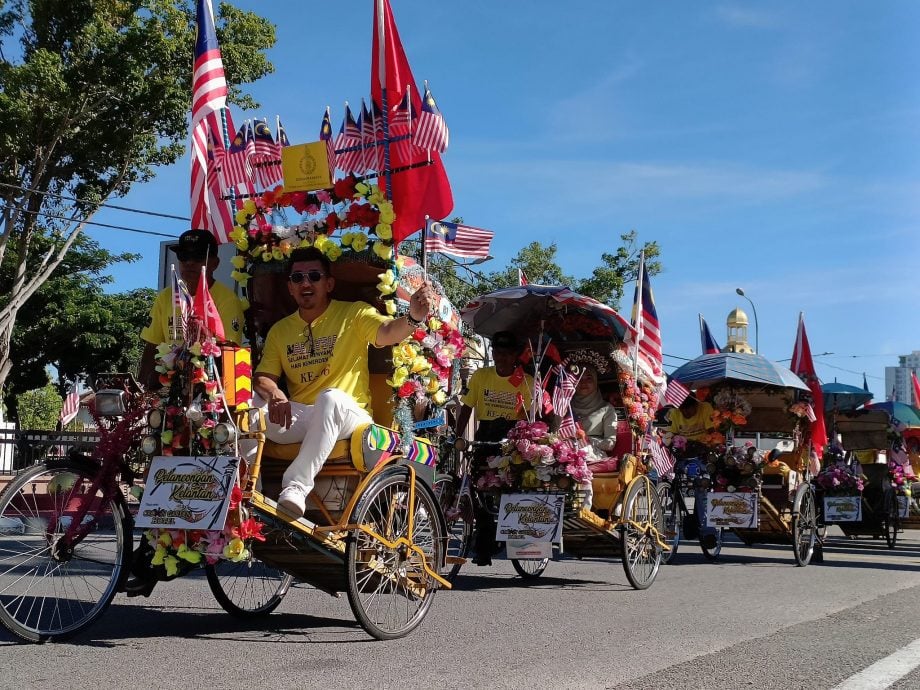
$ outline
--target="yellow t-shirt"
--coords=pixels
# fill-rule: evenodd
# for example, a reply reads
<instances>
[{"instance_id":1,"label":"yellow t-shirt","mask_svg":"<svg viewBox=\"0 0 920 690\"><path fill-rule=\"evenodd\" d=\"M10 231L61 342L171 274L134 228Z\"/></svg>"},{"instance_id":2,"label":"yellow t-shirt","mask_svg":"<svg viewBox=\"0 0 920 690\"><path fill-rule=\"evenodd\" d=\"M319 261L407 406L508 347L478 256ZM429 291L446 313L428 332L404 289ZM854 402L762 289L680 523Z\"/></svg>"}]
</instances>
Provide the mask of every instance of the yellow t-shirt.
<instances>
[{"instance_id":1,"label":"yellow t-shirt","mask_svg":"<svg viewBox=\"0 0 920 690\"><path fill-rule=\"evenodd\" d=\"M485 367L475 371L470 378L467 393L461 398L464 404L474 409L476 421L490 421L498 419L520 420L524 418L531 405L533 386L533 378L525 374L522 381L516 386L506 377L499 376L494 367ZM518 400L518 393L523 397L523 407Z\"/></svg>"},{"instance_id":2,"label":"yellow t-shirt","mask_svg":"<svg viewBox=\"0 0 920 690\"><path fill-rule=\"evenodd\" d=\"M244 321L242 304L237 296L228 287L216 281L210 288L210 292L222 320L226 339L237 344L242 344L243 327ZM151 322L141 332L141 338L146 341L155 345L166 342L172 342L172 326L175 315L171 288L167 287L159 292L150 310Z\"/></svg>"},{"instance_id":3,"label":"yellow t-shirt","mask_svg":"<svg viewBox=\"0 0 920 690\"><path fill-rule=\"evenodd\" d=\"M713 429L712 421L713 407L708 403L699 401L695 415L685 418L679 409L672 409L669 414L670 426L668 431L683 436L689 440L697 439Z\"/></svg>"},{"instance_id":4,"label":"yellow t-shirt","mask_svg":"<svg viewBox=\"0 0 920 690\"><path fill-rule=\"evenodd\" d=\"M368 346L375 343L379 327L390 320L366 303L332 300L324 313L308 325L297 312L279 321L269 330L257 372L269 374L279 378L283 375L287 382L290 399L305 404L313 404L317 396L327 388L336 388L352 396L359 406L369 411L371 402L368 367Z\"/></svg>"}]
</instances>

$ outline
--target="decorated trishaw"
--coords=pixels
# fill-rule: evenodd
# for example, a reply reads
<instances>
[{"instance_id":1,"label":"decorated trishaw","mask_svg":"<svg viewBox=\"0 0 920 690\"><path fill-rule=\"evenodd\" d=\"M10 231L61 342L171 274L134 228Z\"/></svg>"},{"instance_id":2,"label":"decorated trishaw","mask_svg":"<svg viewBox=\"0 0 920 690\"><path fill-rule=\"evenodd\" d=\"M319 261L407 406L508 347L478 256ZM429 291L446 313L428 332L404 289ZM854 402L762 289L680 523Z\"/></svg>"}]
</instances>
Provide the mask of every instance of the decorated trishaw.
<instances>
[{"instance_id":1,"label":"decorated trishaw","mask_svg":"<svg viewBox=\"0 0 920 690\"><path fill-rule=\"evenodd\" d=\"M625 337L635 334L630 325L612 308L563 287L529 285L503 289L478 297L461 312L463 320L476 333L487 338L500 331L513 331L526 343L522 358L535 383L531 406L508 433L506 439L472 467L471 481L477 501L496 516L496 536L519 574L528 579L540 576L553 556L621 558L628 581L637 589L649 588L656 577L664 550L662 510L641 447L659 399L655 383L636 371ZM603 363L601 385L614 399L627 423L603 472L592 473L588 451L573 424L562 390L573 390L585 362Z\"/></svg>"},{"instance_id":2,"label":"decorated trishaw","mask_svg":"<svg viewBox=\"0 0 920 690\"><path fill-rule=\"evenodd\" d=\"M835 525L848 537L869 536L884 539L889 548L894 548L903 523L909 524L913 507L912 486L917 480L905 442L906 423L898 418L900 412L894 403L879 403L851 409L833 409L828 415L829 427L833 430L831 445L825 454L823 468L814 480L821 510L820 517L823 525Z\"/></svg>"},{"instance_id":3,"label":"decorated trishaw","mask_svg":"<svg viewBox=\"0 0 920 690\"><path fill-rule=\"evenodd\" d=\"M808 438L809 425L815 414L808 399L810 389L789 370L757 354L724 352L700 356L677 369L671 377L693 391L697 398L712 407L712 429L705 440L699 459L702 470L696 484L702 492L699 510L705 510L703 529L708 528L715 541L703 547L711 559L721 551L723 531L731 531L745 544L775 543L791 545L797 565L806 566L822 545L817 537L817 510L814 492L809 480L814 470ZM769 454L755 445L758 435L776 439L777 451ZM680 439L668 438L671 444L681 445ZM740 433L749 438L742 441Z\"/></svg>"}]
</instances>

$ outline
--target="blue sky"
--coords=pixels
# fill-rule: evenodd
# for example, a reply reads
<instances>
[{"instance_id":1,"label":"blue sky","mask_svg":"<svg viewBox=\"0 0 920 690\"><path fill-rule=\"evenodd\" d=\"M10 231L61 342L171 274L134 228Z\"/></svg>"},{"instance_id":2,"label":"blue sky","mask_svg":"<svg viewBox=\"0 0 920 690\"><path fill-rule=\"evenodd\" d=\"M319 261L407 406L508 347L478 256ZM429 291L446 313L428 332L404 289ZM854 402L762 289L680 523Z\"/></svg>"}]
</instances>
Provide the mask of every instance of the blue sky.
<instances>
[{"instance_id":1,"label":"blue sky","mask_svg":"<svg viewBox=\"0 0 920 690\"><path fill-rule=\"evenodd\" d=\"M615 249L620 234L636 229L641 240L659 242L664 272L653 279L666 354L686 357L699 355L698 313L703 313L720 344L725 342L725 315L736 306L751 310L734 289L741 286L758 308L760 352L773 360L791 357L799 311L803 311L813 352L835 353L815 359L821 379L861 385L864 370L877 399L884 398L884 367L897 365L897 356L920 348L920 322L917 318L920 200L920 4L910 0L719 3L511 0L390 0L416 80L428 79L452 133L445 163L453 188L456 216L496 232L489 269L498 270L528 242L557 243L559 264L570 274L584 277L600 262L600 252ZM237 0L236 4L258 12L278 25L278 41L270 56L277 71L249 89L263 106L256 114L234 110L235 118L280 114L293 143L316 140L324 107L331 104L337 131L345 100L358 103L369 91L372 0L344 0L334 3ZM187 158L115 203L188 216ZM155 285L158 238L109 230L92 230L105 247L144 253L143 261L115 272L116 290ZM104 210L95 220L180 234L184 223ZM668 371L680 361L666 357Z\"/></svg>"}]
</instances>

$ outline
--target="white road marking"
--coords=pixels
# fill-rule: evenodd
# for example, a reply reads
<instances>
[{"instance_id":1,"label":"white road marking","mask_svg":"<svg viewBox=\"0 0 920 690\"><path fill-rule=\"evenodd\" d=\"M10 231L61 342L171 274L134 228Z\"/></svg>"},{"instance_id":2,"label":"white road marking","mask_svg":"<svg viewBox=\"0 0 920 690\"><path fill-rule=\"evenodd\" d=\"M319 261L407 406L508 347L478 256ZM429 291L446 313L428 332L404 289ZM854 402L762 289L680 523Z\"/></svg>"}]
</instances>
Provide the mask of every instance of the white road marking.
<instances>
[{"instance_id":1,"label":"white road marking","mask_svg":"<svg viewBox=\"0 0 920 690\"><path fill-rule=\"evenodd\" d=\"M835 687L834 690L884 690L905 676L920 665L920 638L847 679Z\"/></svg>"}]
</instances>

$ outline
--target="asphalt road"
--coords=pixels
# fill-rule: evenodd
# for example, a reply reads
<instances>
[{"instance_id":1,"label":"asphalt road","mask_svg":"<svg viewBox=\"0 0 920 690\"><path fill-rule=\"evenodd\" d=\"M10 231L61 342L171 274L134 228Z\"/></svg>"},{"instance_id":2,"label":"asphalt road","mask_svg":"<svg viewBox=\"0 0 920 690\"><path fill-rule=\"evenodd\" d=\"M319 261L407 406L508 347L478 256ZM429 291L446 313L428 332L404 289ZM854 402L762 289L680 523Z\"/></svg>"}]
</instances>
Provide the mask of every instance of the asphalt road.
<instances>
[{"instance_id":1,"label":"asphalt road","mask_svg":"<svg viewBox=\"0 0 920 690\"><path fill-rule=\"evenodd\" d=\"M718 688L831 688L920 638L920 532L907 532L893 552L880 541L832 539L823 564L795 568L790 547L726 547L718 564L705 563L694 542L683 543L673 565L663 567L654 585L643 593L630 589L620 562L565 560L551 563L541 579L525 584L504 560L486 568L466 565L453 592L439 592L422 627L409 637L391 642L375 642L355 623L346 597L336 599L303 586L294 587L275 614L255 623L240 623L223 612L212 598L203 577L193 576L160 585L148 599L129 599L120 594L97 625L70 642L47 645L20 644L0 630L0 687L5 688L301 688ZM892 685L852 684L849 689L873 687L920 688L920 670L915 669ZM920 654L907 654L910 664L920 662Z\"/></svg>"}]
</instances>

